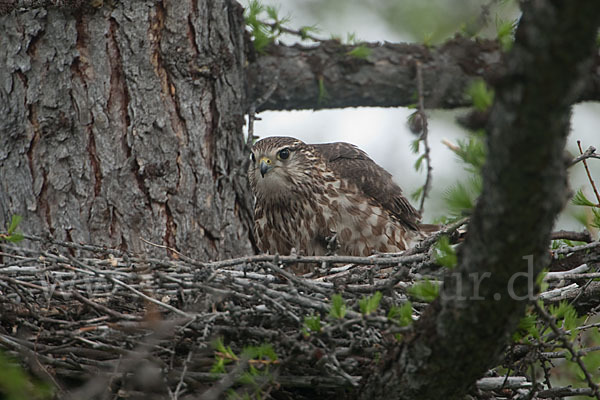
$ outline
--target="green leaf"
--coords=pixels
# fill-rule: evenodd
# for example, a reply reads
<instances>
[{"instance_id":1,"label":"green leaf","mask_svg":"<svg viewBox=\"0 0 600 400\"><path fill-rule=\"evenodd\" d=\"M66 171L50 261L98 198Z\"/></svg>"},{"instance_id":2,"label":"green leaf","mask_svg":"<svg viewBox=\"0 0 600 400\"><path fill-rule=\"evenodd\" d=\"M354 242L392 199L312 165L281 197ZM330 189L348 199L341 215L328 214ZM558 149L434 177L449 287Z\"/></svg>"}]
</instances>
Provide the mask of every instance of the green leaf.
<instances>
[{"instance_id":1,"label":"green leaf","mask_svg":"<svg viewBox=\"0 0 600 400\"><path fill-rule=\"evenodd\" d=\"M280 20L279 19L278 14L279 10L278 7L272 6L267 6L265 10L266 10L267 15L272 19L276 21Z\"/></svg>"},{"instance_id":2,"label":"green leaf","mask_svg":"<svg viewBox=\"0 0 600 400\"><path fill-rule=\"evenodd\" d=\"M409 300L399 307L397 306L392 306L388 313L387 318L400 326L407 326L413 324L412 313L412 304Z\"/></svg>"},{"instance_id":3,"label":"green leaf","mask_svg":"<svg viewBox=\"0 0 600 400\"><path fill-rule=\"evenodd\" d=\"M431 33L424 34L423 41L423 45L428 48L430 48L433 46L434 34L433 32L429 32Z\"/></svg>"},{"instance_id":4,"label":"green leaf","mask_svg":"<svg viewBox=\"0 0 600 400\"><path fill-rule=\"evenodd\" d=\"M21 233L14 233L11 235L6 237L5 239L10 242L15 243L22 241L24 238L23 234Z\"/></svg>"},{"instance_id":5,"label":"green leaf","mask_svg":"<svg viewBox=\"0 0 600 400\"><path fill-rule=\"evenodd\" d=\"M263 29L259 28L255 30L254 29L253 34L254 38L253 43L256 51L260 53L264 53L266 47L274 41L274 37L272 36Z\"/></svg>"},{"instance_id":6,"label":"green leaf","mask_svg":"<svg viewBox=\"0 0 600 400\"><path fill-rule=\"evenodd\" d=\"M513 335L513 341L519 341L522 337L523 339L526 335L530 335L538 340L540 338L540 334L536 326L537 319L535 314L530 314L520 319L517 330Z\"/></svg>"},{"instance_id":7,"label":"green leaf","mask_svg":"<svg viewBox=\"0 0 600 400\"><path fill-rule=\"evenodd\" d=\"M341 294L334 294L332 297L332 307L331 307L329 315L334 318L338 319L342 319L345 317L346 313L346 307L345 303Z\"/></svg>"},{"instance_id":8,"label":"green leaf","mask_svg":"<svg viewBox=\"0 0 600 400\"><path fill-rule=\"evenodd\" d=\"M496 21L496 27L497 39L500 44L503 51L509 51L512 47L514 40L514 32L516 28L517 24L517 20L504 20L497 18Z\"/></svg>"},{"instance_id":9,"label":"green leaf","mask_svg":"<svg viewBox=\"0 0 600 400\"><path fill-rule=\"evenodd\" d=\"M226 373L225 365L231 362L231 360L226 359L222 357L217 357L216 356L215 361L211 367L210 372L216 374Z\"/></svg>"},{"instance_id":10,"label":"green leaf","mask_svg":"<svg viewBox=\"0 0 600 400\"><path fill-rule=\"evenodd\" d=\"M320 315L316 314L317 315L313 315L305 316L304 321L303 333L307 336L308 336L312 333L319 333L321 330L321 324Z\"/></svg>"},{"instance_id":11,"label":"green leaf","mask_svg":"<svg viewBox=\"0 0 600 400\"><path fill-rule=\"evenodd\" d=\"M493 102L494 93L493 89L489 89L487 85L483 79L475 79L467 89L467 94L471 99L472 102L475 109L482 112L487 110L491 106Z\"/></svg>"},{"instance_id":12,"label":"green leaf","mask_svg":"<svg viewBox=\"0 0 600 400\"><path fill-rule=\"evenodd\" d=\"M363 296L359 301L359 307L363 315L368 315L377 310L380 301L382 297L382 292L378 291L372 295L368 297Z\"/></svg>"},{"instance_id":13,"label":"green leaf","mask_svg":"<svg viewBox=\"0 0 600 400\"><path fill-rule=\"evenodd\" d=\"M313 26L304 26L299 29L299 32L302 40L310 39L307 36L313 33L317 33L320 31L319 30L316 25L311 25Z\"/></svg>"},{"instance_id":14,"label":"green leaf","mask_svg":"<svg viewBox=\"0 0 600 400\"><path fill-rule=\"evenodd\" d=\"M600 229L600 209L596 208L592 208L592 220L590 224L591 226L595 228Z\"/></svg>"},{"instance_id":15,"label":"green leaf","mask_svg":"<svg viewBox=\"0 0 600 400\"><path fill-rule=\"evenodd\" d=\"M257 385L256 378L257 375L260 375L257 373L253 373L253 371L245 371L238 379L238 383L244 385L249 386L253 386Z\"/></svg>"},{"instance_id":16,"label":"green leaf","mask_svg":"<svg viewBox=\"0 0 600 400\"><path fill-rule=\"evenodd\" d=\"M12 400L24 400L33 399L42 400L54 398L54 391L52 387L44 383L39 382L28 375L18 362L12 360L7 357L0 350L0 398Z\"/></svg>"},{"instance_id":17,"label":"green leaf","mask_svg":"<svg viewBox=\"0 0 600 400\"><path fill-rule=\"evenodd\" d=\"M540 288L540 292L544 292L548 289L549 285L546 281L544 281L545 278L548 272L548 271L547 267L540 272L536 278L536 285Z\"/></svg>"},{"instance_id":18,"label":"green leaf","mask_svg":"<svg viewBox=\"0 0 600 400\"><path fill-rule=\"evenodd\" d=\"M412 286L408 288L408 294L417 299L424 302L431 302L436 299L439 293L439 287L428 279L421 281L416 283Z\"/></svg>"},{"instance_id":19,"label":"green leaf","mask_svg":"<svg viewBox=\"0 0 600 400\"><path fill-rule=\"evenodd\" d=\"M12 215L11 221L9 226L7 230L7 234L10 235L14 232L22 220L22 216L18 215Z\"/></svg>"},{"instance_id":20,"label":"green leaf","mask_svg":"<svg viewBox=\"0 0 600 400\"><path fill-rule=\"evenodd\" d=\"M411 151L416 154L417 153L419 152L420 145L421 141L420 139L416 139L412 141L410 147L411 147Z\"/></svg>"},{"instance_id":21,"label":"green leaf","mask_svg":"<svg viewBox=\"0 0 600 400\"><path fill-rule=\"evenodd\" d=\"M457 217L463 217L469 214L474 206L477 193L476 194L472 187L469 187L465 184L459 182L454 186L448 189L445 194L444 197L450 214Z\"/></svg>"},{"instance_id":22,"label":"green leaf","mask_svg":"<svg viewBox=\"0 0 600 400\"><path fill-rule=\"evenodd\" d=\"M265 343L258 346L248 346L243 349L243 354L250 359L263 360L267 359L273 361L277 360L278 357L271 343Z\"/></svg>"},{"instance_id":23,"label":"green leaf","mask_svg":"<svg viewBox=\"0 0 600 400\"><path fill-rule=\"evenodd\" d=\"M357 33L351 32L349 33L347 33L346 43L351 44L356 44L358 40L356 34Z\"/></svg>"},{"instance_id":24,"label":"green leaf","mask_svg":"<svg viewBox=\"0 0 600 400\"><path fill-rule=\"evenodd\" d=\"M457 146L451 147L450 148L462 161L470 166L467 170L474 173L479 173L485 162L486 154L484 143L482 138L478 136L473 136L466 140L457 140Z\"/></svg>"},{"instance_id":25,"label":"green leaf","mask_svg":"<svg viewBox=\"0 0 600 400\"><path fill-rule=\"evenodd\" d=\"M450 242L449 238L443 234L438 240L434 247L434 253L435 259L438 264L451 269L457 265L457 258L456 253Z\"/></svg>"},{"instance_id":26,"label":"green leaf","mask_svg":"<svg viewBox=\"0 0 600 400\"><path fill-rule=\"evenodd\" d=\"M418 188L413 192L411 194L411 198L415 201L419 200L424 190L424 186L422 186Z\"/></svg>"},{"instance_id":27,"label":"green leaf","mask_svg":"<svg viewBox=\"0 0 600 400\"><path fill-rule=\"evenodd\" d=\"M327 91L325 86L323 77L319 77L318 82L318 86L319 90L318 97L317 102L318 100L318 104L326 103L329 99L329 95Z\"/></svg>"},{"instance_id":28,"label":"green leaf","mask_svg":"<svg viewBox=\"0 0 600 400\"><path fill-rule=\"evenodd\" d=\"M571 331L572 336L576 335L575 329L577 326L579 318L575 309L571 304L565 301L561 301L558 305L551 305L548 310L558 321L562 321L562 325L563 329Z\"/></svg>"},{"instance_id":29,"label":"green leaf","mask_svg":"<svg viewBox=\"0 0 600 400\"><path fill-rule=\"evenodd\" d=\"M361 59L366 59L371 53L371 49L364 45L360 45L346 53L349 55L356 58Z\"/></svg>"},{"instance_id":30,"label":"green leaf","mask_svg":"<svg viewBox=\"0 0 600 400\"><path fill-rule=\"evenodd\" d=\"M248 5L244 12L245 14L246 19L256 19L257 16L264 11L264 7L259 0L251 0Z\"/></svg>"},{"instance_id":31,"label":"green leaf","mask_svg":"<svg viewBox=\"0 0 600 400\"><path fill-rule=\"evenodd\" d=\"M582 189L579 189L571 200L572 204L579 206L583 206L596 207L596 204L595 204L588 199L583 192Z\"/></svg>"},{"instance_id":32,"label":"green leaf","mask_svg":"<svg viewBox=\"0 0 600 400\"><path fill-rule=\"evenodd\" d=\"M214 346L218 352L225 354L230 357L233 358L237 358L230 346L225 346L222 340L222 338L217 338L216 342L215 342Z\"/></svg>"},{"instance_id":33,"label":"green leaf","mask_svg":"<svg viewBox=\"0 0 600 400\"><path fill-rule=\"evenodd\" d=\"M418 157L414 165L414 169L417 171L421 171L422 167L422 162L425 158L425 154L423 154L419 157Z\"/></svg>"},{"instance_id":34,"label":"green leaf","mask_svg":"<svg viewBox=\"0 0 600 400\"><path fill-rule=\"evenodd\" d=\"M268 14L274 14L276 17L277 10L276 8L263 6L258 0L251 0L245 11L245 20L248 27L250 27L253 39L253 44L256 51L260 53L264 53L265 48L275 40L279 36L279 32L259 19L260 14L264 12ZM280 24L283 22L275 18L276 24Z\"/></svg>"}]
</instances>

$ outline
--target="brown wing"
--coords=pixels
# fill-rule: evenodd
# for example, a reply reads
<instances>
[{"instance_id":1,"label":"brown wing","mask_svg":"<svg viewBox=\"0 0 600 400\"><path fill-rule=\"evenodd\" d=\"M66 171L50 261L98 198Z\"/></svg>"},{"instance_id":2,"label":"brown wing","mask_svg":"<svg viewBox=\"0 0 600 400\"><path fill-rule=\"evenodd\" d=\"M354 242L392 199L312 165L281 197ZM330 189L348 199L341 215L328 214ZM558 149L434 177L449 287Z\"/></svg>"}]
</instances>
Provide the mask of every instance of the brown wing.
<instances>
[{"instance_id":1,"label":"brown wing","mask_svg":"<svg viewBox=\"0 0 600 400\"><path fill-rule=\"evenodd\" d=\"M403 195L400 187L394 183L390 174L371 159L366 153L350 143L336 142L337 143L316 144L312 145L326 160L331 169L338 173L341 177L350 181L356 185L369 196L373 198L392 214L399 219L408 227L413 230L418 230L420 215Z\"/></svg>"}]
</instances>

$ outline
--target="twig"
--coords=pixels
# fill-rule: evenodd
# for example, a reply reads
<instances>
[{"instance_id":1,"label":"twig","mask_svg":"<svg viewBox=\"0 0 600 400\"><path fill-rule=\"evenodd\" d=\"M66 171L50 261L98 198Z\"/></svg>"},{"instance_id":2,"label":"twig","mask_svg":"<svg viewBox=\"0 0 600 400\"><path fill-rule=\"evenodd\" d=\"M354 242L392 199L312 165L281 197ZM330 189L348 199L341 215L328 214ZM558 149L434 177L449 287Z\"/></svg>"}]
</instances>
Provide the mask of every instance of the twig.
<instances>
[{"instance_id":1,"label":"twig","mask_svg":"<svg viewBox=\"0 0 600 400\"><path fill-rule=\"evenodd\" d=\"M428 124L424 106L424 95L422 69L421 61L415 60L417 80L418 102L418 107L417 111L421 118L422 128L419 140L423 142L425 147L424 158L426 163L427 173L419 206L419 213L423 214L425 200L431 187L432 174L432 170L430 154L430 149L428 141Z\"/></svg>"},{"instance_id":2,"label":"twig","mask_svg":"<svg viewBox=\"0 0 600 400\"><path fill-rule=\"evenodd\" d=\"M0 336L0 347L10 356L22 348L31 349L41 365L53 370L59 383L66 379L86 383L82 387L65 389L65 398L90 398L94 394L110 397L120 390L125 394L140 396L160 385L173 398L198 395L224 377L209 373L215 359L210 341L220 334L239 360L248 343L272 343L279 362L268 377L255 377L263 397L280 388L303 388L333 396L336 391L348 389L372 363L380 349L396 333L409 333L413 327L397 327L385 316L389 306L403 304L408 288L423 277L438 281L438 269L426 276L418 266L432 263L431 246L440 234L450 234L467 220L463 220L446 227L421 243L420 254L382 254L369 257L310 257L262 255L212 262L188 261L186 257L158 259L123 253L123 259L98 247L66 242L56 243L49 252L0 243L4 263L0 263L0 311L7 321L6 332ZM582 290L580 283L599 274L585 270L599 258L597 241L584 246L560 248L568 253L586 254L587 258L571 262L567 271L547 275L551 286L574 282L571 289L559 288L559 296L572 298ZM324 262L335 265L351 263L349 267L312 279L290 274L282 265ZM498 390L523 391L529 383L511 372L500 378L481 382L477 386L484 396ZM367 317L357 311L361 298L378 290L383 293L383 305ZM324 325L321 333L304 339L300 331L305 315L319 314ZM329 319L332 293L342 293L346 307L345 319ZM147 366L160 368L159 376L133 392L129 389ZM240 392L257 389L240 387L230 376L213 395L219 396L234 386ZM528 353L532 360L564 358L565 354L535 351ZM587 289L584 302L595 303L599 286ZM414 302L412 319L416 321L427 306ZM155 307L139 293L162 302ZM71 247L87 257L69 256ZM248 360L248 364L265 363L260 358ZM175 310L188 313L196 318L182 317ZM593 322L578 331L595 329ZM599 349L579 349L579 355ZM186 365L184 357L194 352L191 360ZM514 365L508 365L509 371L520 371ZM370 265L391 266L375 270ZM544 301L553 302L560 298L552 297ZM33 336L22 332L37 332ZM89 255L92 248L95 258Z\"/></svg>"},{"instance_id":3,"label":"twig","mask_svg":"<svg viewBox=\"0 0 600 400\"><path fill-rule=\"evenodd\" d=\"M521 388L528 388L532 386L532 383L528 381L526 377L516 376L502 376L498 377L487 377L479 379L476 383L477 388L484 390L516 389Z\"/></svg>"},{"instance_id":4,"label":"twig","mask_svg":"<svg viewBox=\"0 0 600 400\"><path fill-rule=\"evenodd\" d=\"M572 166L584 160L591 158L600 159L600 155L599 155L595 153L596 149L592 146L590 146L584 153L579 156L575 158L570 162L569 166ZM581 153L581 147L579 147L580 151Z\"/></svg>"},{"instance_id":5,"label":"twig","mask_svg":"<svg viewBox=\"0 0 600 400\"><path fill-rule=\"evenodd\" d=\"M465 217L442 228L440 231L436 232L420 242L415 246L413 248L409 249L403 253L406 256L421 253L428 250L431 246L437 242L441 236L447 235L451 235L461 227L469 222L469 217Z\"/></svg>"},{"instance_id":6,"label":"twig","mask_svg":"<svg viewBox=\"0 0 600 400\"><path fill-rule=\"evenodd\" d=\"M593 249L600 246L600 242L599 241L595 241L588 244L576 246L571 246L561 247L552 251L553 257L557 257L562 254L567 254L580 251L585 251Z\"/></svg>"},{"instance_id":7,"label":"twig","mask_svg":"<svg viewBox=\"0 0 600 400\"><path fill-rule=\"evenodd\" d=\"M591 235L586 229L582 232L576 232L572 231L560 230L561 231L552 232L551 237L552 240L563 239L574 241L579 241L589 243L594 240Z\"/></svg>"},{"instance_id":8,"label":"twig","mask_svg":"<svg viewBox=\"0 0 600 400\"><path fill-rule=\"evenodd\" d=\"M254 134L254 124L255 120L259 120L261 119L256 117L256 110L258 109L269 99L276 89L278 85L278 76L275 76L271 84L263 95L251 103L249 107L248 114L248 134L246 142L246 146L252 147L254 140L257 138Z\"/></svg>"},{"instance_id":9,"label":"twig","mask_svg":"<svg viewBox=\"0 0 600 400\"><path fill-rule=\"evenodd\" d=\"M202 266L215 269L229 267L236 265L243 265L244 263L267 262L273 262L277 261L284 264L307 263L316 263L321 264L324 262L330 264L352 264L375 265L395 265L423 261L427 256L419 254L404 256L399 256L395 255L391 257L377 256L362 257L354 256L282 256L261 254L259 255L243 257L226 260L207 263L203 263Z\"/></svg>"},{"instance_id":10,"label":"twig","mask_svg":"<svg viewBox=\"0 0 600 400\"><path fill-rule=\"evenodd\" d=\"M589 170L586 159L584 158L583 157L582 161L584 165L587 175L592 187L597 200L597 207L600 207L600 194L599 194L594 181ZM579 139L577 142L579 150L582 156L584 155L583 150L582 152L581 142Z\"/></svg>"},{"instance_id":11,"label":"twig","mask_svg":"<svg viewBox=\"0 0 600 400\"><path fill-rule=\"evenodd\" d=\"M278 267L276 264L269 262L265 262L265 266L273 270L274 272L282 275L290 281L297 285L302 286L311 290L315 292L325 294L329 294L329 290L324 290L321 286L317 285L310 280L299 277L290 272Z\"/></svg>"},{"instance_id":12,"label":"twig","mask_svg":"<svg viewBox=\"0 0 600 400\"><path fill-rule=\"evenodd\" d=\"M215 400L221 398L223 393L232 386L235 382L242 374L248 365L248 357L242 357L239 361L235 368L216 383L216 384L206 391L200 396L200 400Z\"/></svg>"},{"instance_id":13,"label":"twig","mask_svg":"<svg viewBox=\"0 0 600 400\"><path fill-rule=\"evenodd\" d=\"M559 387L542 390L536 393L536 397L542 399L553 399L566 397L579 396L590 396L594 395L593 390L589 388L574 388L570 386L565 387Z\"/></svg>"},{"instance_id":14,"label":"twig","mask_svg":"<svg viewBox=\"0 0 600 400\"><path fill-rule=\"evenodd\" d=\"M327 40L325 39L319 38L307 32L301 32L301 31L285 27L278 23L272 23L262 22L266 25L274 29L278 29L281 32L293 35L298 36L304 39L309 39L315 42L323 42Z\"/></svg>"},{"instance_id":15,"label":"twig","mask_svg":"<svg viewBox=\"0 0 600 400\"><path fill-rule=\"evenodd\" d=\"M191 360L193 354L194 353L190 350L183 364L183 369L180 375L180 379L178 383L174 392L172 394L170 388L169 389L169 393L172 400L176 400L179 398L179 394L184 383L184 379L186 375L188 367L188 365Z\"/></svg>"},{"instance_id":16,"label":"twig","mask_svg":"<svg viewBox=\"0 0 600 400\"><path fill-rule=\"evenodd\" d=\"M581 353L573 348L572 344L566 336L564 331L556 325L555 318L551 315L547 313L545 309L536 302L534 304L536 311L548 324L554 333L576 361L582 372L589 387L592 391L590 395L595 397L598 400L600 400L599 386L594 382L593 378L588 371L581 357Z\"/></svg>"},{"instance_id":17,"label":"twig","mask_svg":"<svg viewBox=\"0 0 600 400\"><path fill-rule=\"evenodd\" d=\"M139 317L127 314L120 313L109 308L105 306L92 301L88 299L77 291L71 291L72 296L83 303L88 305L114 317L120 319L139 321L140 319Z\"/></svg>"}]
</instances>

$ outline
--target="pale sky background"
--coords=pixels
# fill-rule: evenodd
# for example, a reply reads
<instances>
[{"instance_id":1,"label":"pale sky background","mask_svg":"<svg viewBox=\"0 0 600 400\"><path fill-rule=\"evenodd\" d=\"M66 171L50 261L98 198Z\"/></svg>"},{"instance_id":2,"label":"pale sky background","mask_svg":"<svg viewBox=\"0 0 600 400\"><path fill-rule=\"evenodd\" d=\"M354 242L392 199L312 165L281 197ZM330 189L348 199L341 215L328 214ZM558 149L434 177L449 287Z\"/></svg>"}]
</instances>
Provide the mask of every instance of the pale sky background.
<instances>
[{"instance_id":1,"label":"pale sky background","mask_svg":"<svg viewBox=\"0 0 600 400\"><path fill-rule=\"evenodd\" d=\"M406 121L412 110L404 108L348 108L322 111L300 111L264 112L257 115L263 120L255 122L255 134L261 137L280 135L295 137L309 143L344 141L352 143L364 150L378 163L392 174L407 196L424 183L425 172L416 172L413 166L418 156L410 151L409 143L416 138L407 128ZM316 13L307 5L315 3L310 0L273 0L262 2L267 5L280 5L280 15L289 15L292 19L287 25L293 28L316 24L320 30L318 36L327 38L332 34L345 38L348 33L355 33L360 40L400 42L413 41L410 37L388 29L388 25L366 7L349 6L338 13ZM456 139L466 137L467 133L453 121L455 116L466 111L428 110L429 134L433 171L432 189L425 205L424 222L431 222L434 218L447 214L442 197L449 188L461 178L462 166L452 152L440 142L445 139L455 143ZM572 129L567 148L574 156L578 154L576 141L581 140L585 151L590 145L600 149L600 103L584 103L574 107ZM571 169L571 187L574 191L583 187L589 199L593 199L593 194L581 163ZM570 207L559 220L557 228L581 230L582 226L569 216L573 209L582 209L579 207ZM588 160L593 177L600 183L600 160ZM416 202L410 201L417 207Z\"/></svg>"}]
</instances>

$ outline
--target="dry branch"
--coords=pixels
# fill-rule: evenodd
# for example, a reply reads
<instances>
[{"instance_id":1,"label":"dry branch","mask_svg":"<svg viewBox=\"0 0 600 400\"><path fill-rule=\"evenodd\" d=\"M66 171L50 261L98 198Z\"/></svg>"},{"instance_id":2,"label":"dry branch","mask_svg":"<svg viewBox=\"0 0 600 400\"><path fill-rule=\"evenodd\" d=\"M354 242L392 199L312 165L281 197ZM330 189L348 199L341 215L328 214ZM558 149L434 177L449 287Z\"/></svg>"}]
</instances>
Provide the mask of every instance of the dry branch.
<instances>
[{"instance_id":1,"label":"dry branch","mask_svg":"<svg viewBox=\"0 0 600 400\"><path fill-rule=\"evenodd\" d=\"M47 250L38 250L4 244L0 248L0 348L28 362L30 367L42 364L46 379L52 378L63 391L60 397L86 398L105 393L135 394L156 392L158 397L182 398L191 393L213 396L228 388L241 390L235 377L248 368L241 361L230 364L227 375L211 374L210 370L215 361L214 340L219 337L239 355L246 346L271 343L280 361L271 367L271 378L262 377L261 385L297 395L330 397L361 382L363 374L373 366L378 355L395 341L395 333L410 334L412 327L398 327L385 316L392 305L400 305L409 299L406 291L423 277L439 281L444 270L429 267L430 274L420 273L422 265L434 265L430 249L434 242L426 241L418 254L351 258L356 263L310 278L290 274L285 266L294 262L315 262L315 257L281 257L264 255L207 263L196 261L148 258L96 246L36 238ZM488 396L498 390L515 392L531 387L532 383L524 376L510 376L505 378L489 377L478 381L476 396ZM582 291L586 280L598 276L586 266L549 276L550 291L567 283ZM378 310L366 317L360 313L357 301L378 290L384 294ZM342 292L347 306L346 317L341 320L329 318L331 295ZM303 334L304 318L309 315L320 315L323 326L322 333ZM330 256L317 259L327 265L338 265L350 258ZM414 301L413 318L417 319L426 305ZM589 248L598 249L594 244L570 250L589 253ZM546 352L542 357L557 358L565 355ZM457 223L444 231L450 234L463 223Z\"/></svg>"}]
</instances>

